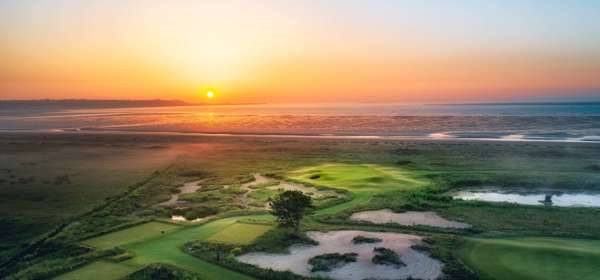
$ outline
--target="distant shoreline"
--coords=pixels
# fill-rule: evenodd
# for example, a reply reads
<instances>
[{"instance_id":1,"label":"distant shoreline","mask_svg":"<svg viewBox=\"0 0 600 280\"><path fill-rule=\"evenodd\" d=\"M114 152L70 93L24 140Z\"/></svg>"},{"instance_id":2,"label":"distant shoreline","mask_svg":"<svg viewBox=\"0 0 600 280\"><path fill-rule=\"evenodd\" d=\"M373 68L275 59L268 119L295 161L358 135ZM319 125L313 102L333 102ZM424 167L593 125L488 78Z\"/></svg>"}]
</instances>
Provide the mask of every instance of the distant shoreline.
<instances>
[{"instance_id":1,"label":"distant shoreline","mask_svg":"<svg viewBox=\"0 0 600 280\"><path fill-rule=\"evenodd\" d=\"M234 106L239 105L258 105L261 103L196 103L177 100L164 100L160 99L152 100L122 100L116 99L112 100L106 99L48 99L22 100L14 99L12 100L0 100L0 110L29 110L33 109L38 110L54 110L77 109L92 109L115 108L128 108L151 107L170 107L193 106L223 106L230 105Z\"/></svg>"}]
</instances>

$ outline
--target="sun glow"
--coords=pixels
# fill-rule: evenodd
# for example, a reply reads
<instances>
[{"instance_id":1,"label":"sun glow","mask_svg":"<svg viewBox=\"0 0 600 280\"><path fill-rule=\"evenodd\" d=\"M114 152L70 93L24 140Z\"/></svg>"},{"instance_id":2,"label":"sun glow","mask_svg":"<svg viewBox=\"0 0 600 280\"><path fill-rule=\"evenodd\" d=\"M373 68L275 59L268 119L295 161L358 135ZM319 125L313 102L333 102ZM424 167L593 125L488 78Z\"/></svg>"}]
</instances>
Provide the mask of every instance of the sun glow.
<instances>
[{"instance_id":1,"label":"sun glow","mask_svg":"<svg viewBox=\"0 0 600 280\"><path fill-rule=\"evenodd\" d=\"M206 94L207 98L212 99L214 96L214 92L212 91L208 91Z\"/></svg>"}]
</instances>

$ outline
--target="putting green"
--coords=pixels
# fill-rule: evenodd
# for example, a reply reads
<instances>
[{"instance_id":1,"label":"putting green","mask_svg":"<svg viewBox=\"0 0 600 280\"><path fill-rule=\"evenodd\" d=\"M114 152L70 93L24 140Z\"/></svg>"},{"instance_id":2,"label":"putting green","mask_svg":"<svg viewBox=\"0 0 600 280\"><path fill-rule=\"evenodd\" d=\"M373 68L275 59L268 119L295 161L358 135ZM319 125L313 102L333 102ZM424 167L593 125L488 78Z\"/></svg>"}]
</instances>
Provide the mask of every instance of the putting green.
<instances>
[{"instance_id":1,"label":"putting green","mask_svg":"<svg viewBox=\"0 0 600 280\"><path fill-rule=\"evenodd\" d=\"M103 235L86 240L82 243L101 249L108 249L134 242L140 242L170 233L180 228L180 226L158 222L149 222L122 230Z\"/></svg>"},{"instance_id":2,"label":"putting green","mask_svg":"<svg viewBox=\"0 0 600 280\"><path fill-rule=\"evenodd\" d=\"M70 280L93 279L120 279L133 272L137 270L138 268L134 266L130 266L119 263L116 263L104 261L97 261L90 264L84 266L78 269L64 274L54 279L57 280Z\"/></svg>"},{"instance_id":3,"label":"putting green","mask_svg":"<svg viewBox=\"0 0 600 280\"><path fill-rule=\"evenodd\" d=\"M425 186L428 182L425 180L417 178L416 172L404 170L400 168L369 164L323 164L304 168L287 173L289 178L305 183L332 188L344 189L349 191L352 200L326 208L317 210L317 214L334 214L355 206L368 203L372 196L378 193L390 191L398 191L414 189Z\"/></svg>"},{"instance_id":4,"label":"putting green","mask_svg":"<svg viewBox=\"0 0 600 280\"><path fill-rule=\"evenodd\" d=\"M273 226L265 225L250 224L240 223L236 223L227 227L221 231L208 238L207 241L244 245L250 244L257 238L265 233L269 230L273 228Z\"/></svg>"},{"instance_id":5,"label":"putting green","mask_svg":"<svg viewBox=\"0 0 600 280\"><path fill-rule=\"evenodd\" d=\"M314 166L301 169L289 173L290 178L303 182L333 188L338 188L345 189L352 192L378 192L404 190L411 189L425 185L425 181L414 178L414 173L397 168L370 164L324 164L322 165Z\"/></svg>"},{"instance_id":6,"label":"putting green","mask_svg":"<svg viewBox=\"0 0 600 280\"><path fill-rule=\"evenodd\" d=\"M600 274L600 241L594 240L551 238L518 238L496 239L482 239L468 238L465 248L460 251L459 255L466 263L480 274L482 279L496 279L533 280L537 279L554 280L574 279L585 280L597 279Z\"/></svg>"}]
</instances>

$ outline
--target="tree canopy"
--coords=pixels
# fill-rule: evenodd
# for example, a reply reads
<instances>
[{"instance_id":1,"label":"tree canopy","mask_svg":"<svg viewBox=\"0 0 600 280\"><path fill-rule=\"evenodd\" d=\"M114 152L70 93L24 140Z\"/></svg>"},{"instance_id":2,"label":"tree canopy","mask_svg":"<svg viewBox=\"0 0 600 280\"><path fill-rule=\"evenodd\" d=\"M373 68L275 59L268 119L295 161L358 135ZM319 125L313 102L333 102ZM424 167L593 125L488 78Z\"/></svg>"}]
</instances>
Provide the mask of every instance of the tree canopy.
<instances>
[{"instance_id":1,"label":"tree canopy","mask_svg":"<svg viewBox=\"0 0 600 280\"><path fill-rule=\"evenodd\" d=\"M305 195L300 191L286 191L282 193L272 201L270 203L271 210L270 213L277 217L280 227L289 227L297 229L304 214L307 209L312 207L311 197Z\"/></svg>"}]
</instances>

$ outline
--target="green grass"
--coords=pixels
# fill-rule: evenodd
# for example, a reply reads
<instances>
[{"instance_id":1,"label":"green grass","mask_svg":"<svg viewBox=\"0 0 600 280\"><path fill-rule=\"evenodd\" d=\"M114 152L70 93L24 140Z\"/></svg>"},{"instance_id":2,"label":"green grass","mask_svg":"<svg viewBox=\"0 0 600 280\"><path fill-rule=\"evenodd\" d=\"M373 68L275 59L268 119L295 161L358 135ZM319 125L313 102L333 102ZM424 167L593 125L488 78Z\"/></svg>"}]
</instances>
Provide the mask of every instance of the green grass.
<instances>
[{"instance_id":1,"label":"green grass","mask_svg":"<svg viewBox=\"0 0 600 280\"><path fill-rule=\"evenodd\" d=\"M83 241L83 243L100 249L108 249L134 242L142 242L142 241L168 234L180 228L180 226L158 222L150 222L122 230L121 230Z\"/></svg>"},{"instance_id":2,"label":"green grass","mask_svg":"<svg viewBox=\"0 0 600 280\"><path fill-rule=\"evenodd\" d=\"M278 195L284 191L277 190L263 189L255 189L248 193L248 197L254 200L263 204L269 201L269 199L274 197Z\"/></svg>"},{"instance_id":3,"label":"green grass","mask_svg":"<svg viewBox=\"0 0 600 280\"><path fill-rule=\"evenodd\" d=\"M597 279L600 274L600 241L592 240L549 238L518 238L496 239L483 239L469 238L464 248L460 251L459 255L467 264L478 272L482 279L543 280L558 280L569 279L588 280Z\"/></svg>"},{"instance_id":4,"label":"green grass","mask_svg":"<svg viewBox=\"0 0 600 280\"><path fill-rule=\"evenodd\" d=\"M408 190L425 185L426 181L414 178L415 172L409 171L394 167L370 164L324 164L300 169L289 173L290 178L303 182L311 184L334 188L344 189L354 193L365 192L378 192L404 190Z\"/></svg>"},{"instance_id":5,"label":"green grass","mask_svg":"<svg viewBox=\"0 0 600 280\"><path fill-rule=\"evenodd\" d=\"M163 263L173 265L202 275L202 279L213 280L244 280L253 278L201 260L182 251L183 245L191 241L203 241L214 236L220 238L243 242L249 242L268 230L271 226L259 225L254 225L238 223L238 218L225 218L202 225L193 227L177 227L164 234L151 234L139 239L132 238L134 232L140 232L141 227L153 228L162 223L153 222L132 228L98 237L101 240L109 240L116 237L121 242L113 242L131 251L135 254L134 258L118 263L121 266L139 269L146 265L154 263ZM93 279L114 280L121 279L108 272L104 274L99 274L92 278L86 278L89 269L85 266L64 275L71 275L72 279ZM264 220L264 216L246 216L245 219L251 219ZM111 244L104 241L99 244ZM235 232L240 236L234 237ZM241 235L250 234L246 237ZM157 232L155 228L151 230Z\"/></svg>"},{"instance_id":6,"label":"green grass","mask_svg":"<svg viewBox=\"0 0 600 280\"><path fill-rule=\"evenodd\" d=\"M78 269L59 276L53 279L58 280L70 280L93 279L120 279L133 272L137 270L138 268L134 266L125 265L121 263L117 263L104 261L97 261L90 264L84 266Z\"/></svg>"},{"instance_id":7,"label":"green grass","mask_svg":"<svg viewBox=\"0 0 600 280\"><path fill-rule=\"evenodd\" d=\"M371 164L335 164L329 163L299 169L288 173L288 177L294 180L313 185L346 190L350 192L351 200L340 204L318 210L317 214L335 214L350 208L369 203L374 195L387 192L398 191L405 191L414 190L427 185L428 181L420 178L418 172L406 170L402 168Z\"/></svg>"},{"instance_id":8,"label":"green grass","mask_svg":"<svg viewBox=\"0 0 600 280\"><path fill-rule=\"evenodd\" d=\"M247 245L253 242L257 238L273 228L273 226L241 223L236 223L227 227L221 231L212 236L206 240L209 241L232 244Z\"/></svg>"},{"instance_id":9,"label":"green grass","mask_svg":"<svg viewBox=\"0 0 600 280\"><path fill-rule=\"evenodd\" d=\"M32 238L47 231L71 217L85 212L105 202L105 198L122 193L131 185L149 176L153 171L166 167L174 158L176 153L168 149L149 149L142 145L119 146L116 142L110 145L88 145L72 143L50 143L42 141L37 144L28 143L21 145L8 143L0 139L0 154L3 158L0 162L0 211L0 223L8 226L0 228L0 250L28 242ZM69 178L68 181L57 180L57 178Z\"/></svg>"}]
</instances>

